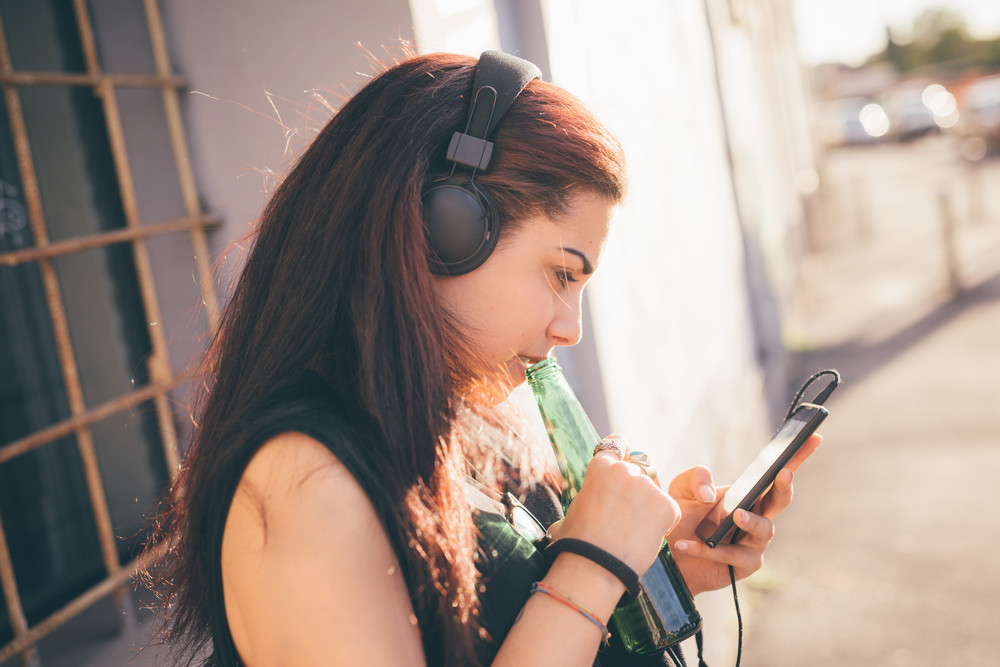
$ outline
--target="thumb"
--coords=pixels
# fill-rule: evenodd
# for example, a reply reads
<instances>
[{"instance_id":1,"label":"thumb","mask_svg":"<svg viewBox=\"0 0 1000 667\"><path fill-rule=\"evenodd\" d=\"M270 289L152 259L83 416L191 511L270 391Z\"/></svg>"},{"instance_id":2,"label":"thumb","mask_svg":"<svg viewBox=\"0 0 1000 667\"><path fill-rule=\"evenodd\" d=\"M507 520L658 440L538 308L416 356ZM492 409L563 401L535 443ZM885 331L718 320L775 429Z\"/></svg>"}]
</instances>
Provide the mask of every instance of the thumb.
<instances>
[{"instance_id":1,"label":"thumb","mask_svg":"<svg viewBox=\"0 0 1000 667\"><path fill-rule=\"evenodd\" d=\"M712 474L709 468L702 466L696 466L681 473L672 480L668 490L669 494L675 498L693 500L704 503L710 503L715 502L717 495Z\"/></svg>"}]
</instances>

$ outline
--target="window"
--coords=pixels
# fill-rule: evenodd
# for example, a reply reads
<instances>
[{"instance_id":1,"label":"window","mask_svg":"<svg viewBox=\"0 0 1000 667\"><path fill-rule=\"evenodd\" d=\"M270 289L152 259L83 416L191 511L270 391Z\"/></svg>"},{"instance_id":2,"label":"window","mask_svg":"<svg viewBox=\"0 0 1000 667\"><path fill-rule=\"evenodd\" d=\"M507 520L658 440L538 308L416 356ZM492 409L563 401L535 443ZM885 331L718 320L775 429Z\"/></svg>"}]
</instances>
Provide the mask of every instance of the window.
<instances>
[{"instance_id":1,"label":"window","mask_svg":"<svg viewBox=\"0 0 1000 667\"><path fill-rule=\"evenodd\" d=\"M25 665L38 659L37 640L97 600L122 594L142 542L146 515L179 466L177 404L183 403L184 368L168 354L177 341L192 340L215 327L217 313L205 233L216 222L202 212L190 169L178 101L180 82L171 72L156 1L110 0L87 7L85 0L0 0L0 327L0 579L5 603L0 610L0 662L17 655Z\"/></svg>"}]
</instances>

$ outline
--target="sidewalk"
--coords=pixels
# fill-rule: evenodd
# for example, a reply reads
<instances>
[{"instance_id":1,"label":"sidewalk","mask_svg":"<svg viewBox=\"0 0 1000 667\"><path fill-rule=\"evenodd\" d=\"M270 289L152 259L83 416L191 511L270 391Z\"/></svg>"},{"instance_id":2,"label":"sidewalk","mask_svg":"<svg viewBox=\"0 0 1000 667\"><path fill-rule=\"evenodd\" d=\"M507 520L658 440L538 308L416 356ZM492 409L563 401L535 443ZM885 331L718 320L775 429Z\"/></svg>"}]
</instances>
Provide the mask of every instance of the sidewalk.
<instances>
[{"instance_id":1,"label":"sidewalk","mask_svg":"<svg viewBox=\"0 0 1000 667\"><path fill-rule=\"evenodd\" d=\"M795 505L778 521L778 532L764 569L743 585L746 627L743 657L744 667L940 666L985 667L1000 664L1000 522L997 477L1000 472L1000 199L1000 165L995 161L974 173L948 158L948 143L941 137L925 143L833 157L822 244L804 285L808 297L796 316L796 336L805 347L797 359L798 376L826 367L838 368L845 382L828 404L832 414L822 428L825 444L797 475ZM960 292L951 294L939 226L943 195L955 216ZM858 217L857 197L867 198ZM867 192L856 191L863 177Z\"/></svg>"}]
</instances>

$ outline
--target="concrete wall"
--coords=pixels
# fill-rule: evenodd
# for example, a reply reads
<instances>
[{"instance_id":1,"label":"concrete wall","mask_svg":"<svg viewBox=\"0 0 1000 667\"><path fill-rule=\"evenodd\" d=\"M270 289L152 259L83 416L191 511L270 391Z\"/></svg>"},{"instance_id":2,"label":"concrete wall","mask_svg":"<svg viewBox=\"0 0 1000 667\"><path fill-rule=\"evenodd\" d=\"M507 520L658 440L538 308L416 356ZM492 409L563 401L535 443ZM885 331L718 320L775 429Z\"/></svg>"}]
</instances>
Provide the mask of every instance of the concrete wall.
<instances>
[{"instance_id":1,"label":"concrete wall","mask_svg":"<svg viewBox=\"0 0 1000 667\"><path fill-rule=\"evenodd\" d=\"M293 0L278 2L271 0L173 0L161 3L171 56L178 74L185 79L191 91L182 98L195 174L207 209L223 219L223 227L212 235L213 251L224 252L248 232L275 180L296 152L331 115L325 101L336 107L365 81L365 76L373 70L372 59L389 62L399 42L413 40L412 18L406 0L368 0L364 2ZM239 258L233 255L220 272L223 293Z\"/></svg>"}]
</instances>

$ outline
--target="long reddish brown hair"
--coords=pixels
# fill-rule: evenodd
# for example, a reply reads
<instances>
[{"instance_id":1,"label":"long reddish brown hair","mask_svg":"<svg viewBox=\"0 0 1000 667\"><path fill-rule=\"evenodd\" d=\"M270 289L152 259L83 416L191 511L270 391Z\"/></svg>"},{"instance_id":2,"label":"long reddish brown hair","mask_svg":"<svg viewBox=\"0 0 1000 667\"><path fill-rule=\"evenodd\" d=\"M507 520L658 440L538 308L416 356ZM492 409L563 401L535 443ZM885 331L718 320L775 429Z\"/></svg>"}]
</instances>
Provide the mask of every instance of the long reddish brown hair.
<instances>
[{"instance_id":1,"label":"long reddish brown hair","mask_svg":"<svg viewBox=\"0 0 1000 667\"><path fill-rule=\"evenodd\" d=\"M217 572L204 556L220 538L228 508L215 491L238 482L249 446L242 419L268 394L307 368L320 372L333 386L343 410L380 455L371 458L391 498L386 530L407 547L398 553L428 654L451 664L465 664L473 654L476 603L475 530L463 494L464 454L451 433L459 389L471 380L470 351L438 301L428 266L420 196L426 182L447 170L443 154L451 134L464 125L476 60L458 55L434 54L404 59L371 80L322 129L275 192L259 220L252 247L206 358L205 393L180 483L162 535L177 544L163 574L168 584L168 638L183 645L190 657L211 644L214 611L207 592ZM503 237L532 214L564 214L574 194L592 191L618 202L625 189L624 160L619 143L574 97L554 85L536 80L516 99L496 131L493 163L476 178L494 194L501 214ZM224 664L217 651L209 663Z\"/></svg>"}]
</instances>

